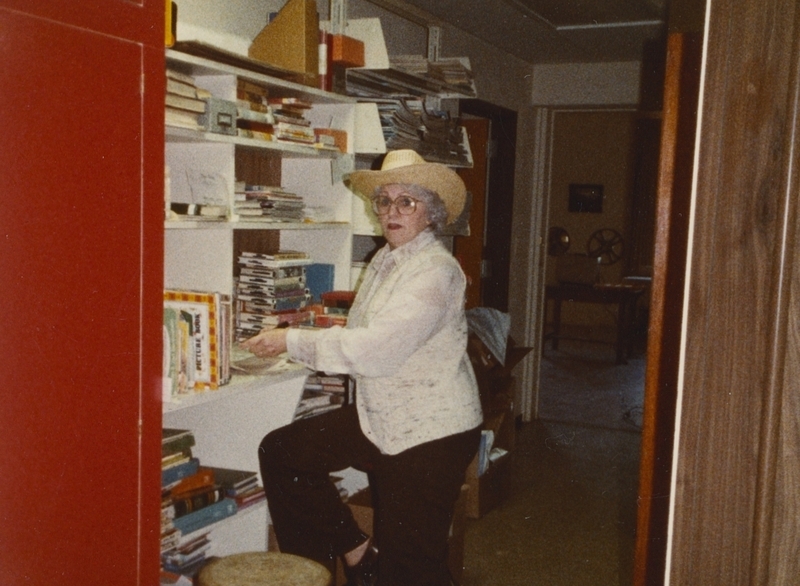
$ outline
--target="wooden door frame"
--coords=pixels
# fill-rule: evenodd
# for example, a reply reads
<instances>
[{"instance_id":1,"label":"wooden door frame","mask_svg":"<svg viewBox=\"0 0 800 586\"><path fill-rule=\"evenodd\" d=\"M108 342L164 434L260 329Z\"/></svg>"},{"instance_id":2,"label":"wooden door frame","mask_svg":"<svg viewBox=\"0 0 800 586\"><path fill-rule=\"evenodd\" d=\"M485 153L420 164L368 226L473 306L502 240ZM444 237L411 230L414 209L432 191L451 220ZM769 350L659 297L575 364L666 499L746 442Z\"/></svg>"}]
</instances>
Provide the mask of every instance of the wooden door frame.
<instances>
[{"instance_id":1,"label":"wooden door frame","mask_svg":"<svg viewBox=\"0 0 800 586\"><path fill-rule=\"evenodd\" d=\"M535 121L536 148L532 156L534 169L532 199L533 201L529 241L538 244L529 259L527 270L528 274L526 312L525 340L530 340L528 345L534 348L531 354L533 358L523 363L521 407L522 419L529 422L539 417L539 406L541 358L546 315L545 290L547 260L546 237L550 218L552 161L555 119L559 113L587 112L611 112L618 111L635 112L634 106L601 106L566 106L538 107L534 109Z\"/></svg>"},{"instance_id":2,"label":"wooden door frame","mask_svg":"<svg viewBox=\"0 0 800 586\"><path fill-rule=\"evenodd\" d=\"M459 105L460 113L489 119L491 144L488 159L486 201L486 245L483 257L491 263L491 274L489 278L493 281L494 287L487 287L487 278L482 281L482 299L485 306L508 312L509 306L509 285L511 250L511 239L516 159L517 113L512 110L480 100L460 100Z\"/></svg>"}]
</instances>

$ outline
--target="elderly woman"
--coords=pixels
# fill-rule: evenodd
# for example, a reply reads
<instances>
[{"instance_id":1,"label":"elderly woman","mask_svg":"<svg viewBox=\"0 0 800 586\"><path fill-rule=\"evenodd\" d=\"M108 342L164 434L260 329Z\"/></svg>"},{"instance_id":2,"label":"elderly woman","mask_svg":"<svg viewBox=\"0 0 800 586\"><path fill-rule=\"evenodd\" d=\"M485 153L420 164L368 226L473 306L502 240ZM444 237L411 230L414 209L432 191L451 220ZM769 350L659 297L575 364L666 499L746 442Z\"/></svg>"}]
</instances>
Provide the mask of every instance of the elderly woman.
<instances>
[{"instance_id":1,"label":"elderly woman","mask_svg":"<svg viewBox=\"0 0 800 586\"><path fill-rule=\"evenodd\" d=\"M370 263L349 314L347 326L322 330L280 329L264 331L244 344L259 357L283 353L315 370L350 374L356 381L356 405L297 422L268 434L258 448L271 517L281 550L328 564L338 556L344 559L349 585L416 586L450 584L446 563L448 534L454 508L468 465L478 449L482 416L476 382L466 350L468 330L464 310L465 277L456 260L437 238L437 231L460 216L465 204L465 186L456 173L443 165L425 162L415 151L403 150L388 153L380 170L351 172L346 182L352 191L370 199L387 242ZM373 538L359 529L329 478L329 473L352 466L368 472L374 509Z\"/></svg>"}]
</instances>

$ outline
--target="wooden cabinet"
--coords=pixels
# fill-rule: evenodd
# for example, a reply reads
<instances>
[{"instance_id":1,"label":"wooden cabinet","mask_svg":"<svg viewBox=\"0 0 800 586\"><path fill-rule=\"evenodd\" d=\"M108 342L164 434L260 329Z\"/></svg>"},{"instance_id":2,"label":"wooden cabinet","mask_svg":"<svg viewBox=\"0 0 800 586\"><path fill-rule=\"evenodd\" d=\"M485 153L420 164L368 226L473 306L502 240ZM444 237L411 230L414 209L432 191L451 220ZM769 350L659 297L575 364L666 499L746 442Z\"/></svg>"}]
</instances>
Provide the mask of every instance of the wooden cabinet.
<instances>
[{"instance_id":1,"label":"wooden cabinet","mask_svg":"<svg viewBox=\"0 0 800 586\"><path fill-rule=\"evenodd\" d=\"M3 88L0 97L3 137L0 156L3 195L1 264L4 295L0 310L4 397L0 417L4 447L0 462L3 484L0 575L5 584L156 584L158 576L159 474L163 197L163 31L152 23L163 23L164 1L105 2L101 11L95 3L25 2L10 0L0 6Z\"/></svg>"}]
</instances>

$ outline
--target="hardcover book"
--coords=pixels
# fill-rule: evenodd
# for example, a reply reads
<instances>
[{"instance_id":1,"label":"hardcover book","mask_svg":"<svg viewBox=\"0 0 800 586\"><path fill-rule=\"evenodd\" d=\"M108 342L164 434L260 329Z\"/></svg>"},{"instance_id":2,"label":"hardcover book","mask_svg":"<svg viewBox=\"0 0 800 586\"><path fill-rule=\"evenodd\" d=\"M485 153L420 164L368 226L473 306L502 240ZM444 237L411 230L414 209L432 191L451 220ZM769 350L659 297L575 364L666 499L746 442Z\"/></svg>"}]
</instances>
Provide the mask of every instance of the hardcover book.
<instances>
[{"instance_id":1,"label":"hardcover book","mask_svg":"<svg viewBox=\"0 0 800 586\"><path fill-rule=\"evenodd\" d=\"M173 521L175 527L185 534L193 532L208 526L231 516L237 512L237 506L235 500L230 498L224 498L223 500L178 518Z\"/></svg>"},{"instance_id":2,"label":"hardcover book","mask_svg":"<svg viewBox=\"0 0 800 586\"><path fill-rule=\"evenodd\" d=\"M165 307L172 307L191 316L193 328L191 336L191 344L193 351L193 362L186 366L193 371L194 389L199 391L209 389L214 390L219 388L219 353L217 296L213 293L186 291L166 290L164 294Z\"/></svg>"},{"instance_id":3,"label":"hardcover book","mask_svg":"<svg viewBox=\"0 0 800 586\"><path fill-rule=\"evenodd\" d=\"M196 458L192 458L187 462L162 470L162 487L168 487L187 477L197 473L199 466L199 460Z\"/></svg>"},{"instance_id":4,"label":"hardcover book","mask_svg":"<svg viewBox=\"0 0 800 586\"><path fill-rule=\"evenodd\" d=\"M192 430L165 428L162 431L162 457L172 454L182 452L195 446L195 438Z\"/></svg>"},{"instance_id":5,"label":"hardcover book","mask_svg":"<svg viewBox=\"0 0 800 586\"><path fill-rule=\"evenodd\" d=\"M173 498L181 498L187 494L203 488L214 486L215 482L213 472L209 467L200 466L197 473L187 477L180 481L171 489L170 493Z\"/></svg>"}]
</instances>

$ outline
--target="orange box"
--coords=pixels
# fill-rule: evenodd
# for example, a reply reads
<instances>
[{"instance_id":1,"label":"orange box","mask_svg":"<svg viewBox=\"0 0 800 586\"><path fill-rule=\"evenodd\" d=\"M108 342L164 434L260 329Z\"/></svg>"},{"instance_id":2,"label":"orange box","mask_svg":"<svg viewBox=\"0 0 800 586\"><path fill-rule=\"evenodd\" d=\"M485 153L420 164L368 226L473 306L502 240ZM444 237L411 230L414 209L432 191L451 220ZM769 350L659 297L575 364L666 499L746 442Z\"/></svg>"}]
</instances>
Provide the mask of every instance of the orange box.
<instances>
[{"instance_id":1,"label":"orange box","mask_svg":"<svg viewBox=\"0 0 800 586\"><path fill-rule=\"evenodd\" d=\"M346 131L338 129L328 128L318 128L314 127L315 137L322 135L326 135L333 138L333 144L340 152L345 153L347 152L348 135ZM319 138L316 142L322 142Z\"/></svg>"},{"instance_id":2,"label":"orange box","mask_svg":"<svg viewBox=\"0 0 800 586\"><path fill-rule=\"evenodd\" d=\"M332 35L331 46L331 59L333 64L340 65L346 67L363 67L365 64L365 48L363 42L348 36L342 35Z\"/></svg>"}]
</instances>

